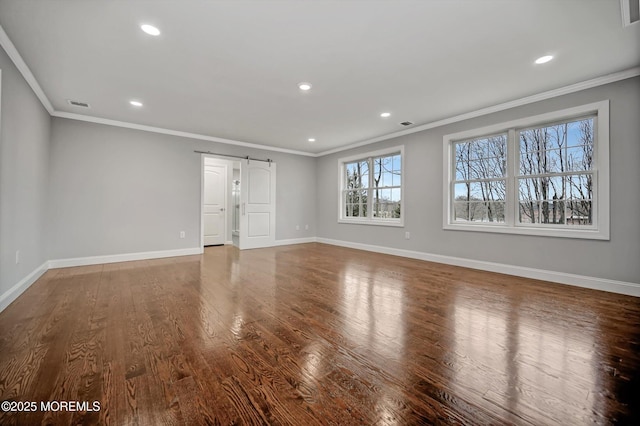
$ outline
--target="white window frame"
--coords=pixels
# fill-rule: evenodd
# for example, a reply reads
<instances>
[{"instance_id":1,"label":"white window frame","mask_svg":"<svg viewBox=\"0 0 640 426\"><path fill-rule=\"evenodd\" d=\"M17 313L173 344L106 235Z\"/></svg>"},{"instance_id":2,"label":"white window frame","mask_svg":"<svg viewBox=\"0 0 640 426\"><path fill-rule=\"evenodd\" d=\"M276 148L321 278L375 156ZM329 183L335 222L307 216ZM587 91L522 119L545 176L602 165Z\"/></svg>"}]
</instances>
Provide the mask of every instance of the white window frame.
<instances>
[{"instance_id":1,"label":"white window frame","mask_svg":"<svg viewBox=\"0 0 640 426\"><path fill-rule=\"evenodd\" d=\"M406 162L404 151L404 145L384 149L355 155L338 159L339 178L338 185L338 223L359 224L399 227L404 227L404 219L406 215L405 208L405 188L404 190ZM369 189L372 190L373 169L371 161L374 158L388 156L394 154L399 154L401 158L401 182L400 189L401 193L400 206L400 210L401 214L399 219L386 219L373 217L373 197L367 196L367 211L368 217L363 217L353 218L345 216L345 210L343 194L345 179L345 164L357 161L370 161L369 178Z\"/></svg>"},{"instance_id":2,"label":"white window frame","mask_svg":"<svg viewBox=\"0 0 640 426\"><path fill-rule=\"evenodd\" d=\"M443 141L443 229L448 230L473 231L572 238L610 240L609 132L609 100L597 102L484 127L445 135ZM518 131L532 127L548 125L573 119L583 118L590 115L595 116L594 129L593 175L595 182L592 207L593 211L593 226L575 227L519 223L517 219L519 206L517 181L519 176L519 141L517 137ZM455 222L453 216L453 183L455 179L455 157L452 152L455 142L478 138L499 133L507 133L507 157L505 223L465 223Z\"/></svg>"}]
</instances>

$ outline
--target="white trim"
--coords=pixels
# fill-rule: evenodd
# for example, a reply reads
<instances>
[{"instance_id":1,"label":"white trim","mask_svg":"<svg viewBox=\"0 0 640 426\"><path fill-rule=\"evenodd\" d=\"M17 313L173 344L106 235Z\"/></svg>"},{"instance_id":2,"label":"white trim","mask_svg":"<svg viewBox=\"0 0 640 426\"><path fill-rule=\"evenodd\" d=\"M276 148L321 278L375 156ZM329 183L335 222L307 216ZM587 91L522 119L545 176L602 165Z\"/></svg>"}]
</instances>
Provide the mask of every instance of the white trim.
<instances>
[{"instance_id":1,"label":"white trim","mask_svg":"<svg viewBox=\"0 0 640 426\"><path fill-rule=\"evenodd\" d=\"M114 120L68 112L54 111L51 115L55 117L70 119L94 123L143 131L200 140L245 147L304 156L316 157L316 154L295 150L234 140L175 130Z\"/></svg>"},{"instance_id":2,"label":"white trim","mask_svg":"<svg viewBox=\"0 0 640 426\"><path fill-rule=\"evenodd\" d=\"M192 255L198 255L203 253L203 247L156 251L132 253L96 256L73 258L50 260L49 265L50 269L101 264L153 259Z\"/></svg>"},{"instance_id":3,"label":"white trim","mask_svg":"<svg viewBox=\"0 0 640 426\"><path fill-rule=\"evenodd\" d=\"M317 242L326 244L398 256L415 259L446 264L528 278L585 288L622 294L636 297L640 297L640 283L634 283L572 274L491 262L420 252L352 242L323 238L317 238Z\"/></svg>"},{"instance_id":4,"label":"white trim","mask_svg":"<svg viewBox=\"0 0 640 426\"><path fill-rule=\"evenodd\" d=\"M351 219L339 218L337 222L343 224L366 225L384 226L393 227L404 227L404 224L402 220L398 221L391 221L377 220L373 219L369 220ZM402 205L401 207L401 213L402 211ZM339 210L342 211L342 209Z\"/></svg>"},{"instance_id":5,"label":"white trim","mask_svg":"<svg viewBox=\"0 0 640 426\"><path fill-rule=\"evenodd\" d=\"M274 246L279 246L292 245L299 244L312 243L317 241L317 237L307 237L303 238L288 239L280 240L276 240L274 244Z\"/></svg>"},{"instance_id":6,"label":"white trim","mask_svg":"<svg viewBox=\"0 0 640 426\"><path fill-rule=\"evenodd\" d=\"M2 27L0 25L0 46L2 46L16 67L22 75L49 114L52 115L54 112L54 108L39 84L10 39Z\"/></svg>"},{"instance_id":7,"label":"white trim","mask_svg":"<svg viewBox=\"0 0 640 426\"><path fill-rule=\"evenodd\" d=\"M204 176L205 154L201 154L200 169L200 224L199 231L200 247L204 248Z\"/></svg>"},{"instance_id":8,"label":"white trim","mask_svg":"<svg viewBox=\"0 0 640 426\"><path fill-rule=\"evenodd\" d=\"M610 240L609 197L609 100L596 102L505 122L449 134L443 136L443 230L485 232L585 239ZM574 227L546 227L533 224L521 224L517 222L517 185L513 185L518 179L518 149L516 137L519 129L561 121L583 116L592 113L596 114L596 141L594 154L595 166L593 173L596 179L593 227L578 229ZM452 144L457 141L471 139L488 135L509 132L507 149L509 169L505 178L508 192L506 202L506 222L499 224L472 224L452 221L451 200L453 172Z\"/></svg>"},{"instance_id":9,"label":"white trim","mask_svg":"<svg viewBox=\"0 0 640 426\"><path fill-rule=\"evenodd\" d=\"M625 70L552 90L492 106L473 111L441 120L428 123L408 129L396 132L340 147L332 149L315 154L316 158L339 152L410 134L416 133L421 131L444 126L450 124L505 110L580 91L635 77L640 75L640 66Z\"/></svg>"},{"instance_id":10,"label":"white trim","mask_svg":"<svg viewBox=\"0 0 640 426\"><path fill-rule=\"evenodd\" d=\"M0 296L0 313L14 301L49 269L49 262L45 262L29 274Z\"/></svg>"},{"instance_id":11,"label":"white trim","mask_svg":"<svg viewBox=\"0 0 640 426\"><path fill-rule=\"evenodd\" d=\"M233 241L225 241L224 245L233 245Z\"/></svg>"}]
</instances>

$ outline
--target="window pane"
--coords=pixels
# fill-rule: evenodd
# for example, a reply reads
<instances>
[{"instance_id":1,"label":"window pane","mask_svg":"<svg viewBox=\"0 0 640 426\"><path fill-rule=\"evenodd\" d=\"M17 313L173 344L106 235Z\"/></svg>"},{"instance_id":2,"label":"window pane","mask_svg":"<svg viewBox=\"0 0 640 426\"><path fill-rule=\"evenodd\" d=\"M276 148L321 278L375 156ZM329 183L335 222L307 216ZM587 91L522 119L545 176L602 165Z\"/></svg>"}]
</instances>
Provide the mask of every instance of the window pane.
<instances>
[{"instance_id":1,"label":"window pane","mask_svg":"<svg viewBox=\"0 0 640 426\"><path fill-rule=\"evenodd\" d=\"M454 204L454 220L459 221L470 221L469 203L465 201L455 201Z\"/></svg>"},{"instance_id":2,"label":"window pane","mask_svg":"<svg viewBox=\"0 0 640 426\"><path fill-rule=\"evenodd\" d=\"M470 221L479 222L484 222L486 217L486 209L484 203L478 202L468 202L469 218Z\"/></svg>"},{"instance_id":3,"label":"window pane","mask_svg":"<svg viewBox=\"0 0 640 426\"><path fill-rule=\"evenodd\" d=\"M393 161L392 159L393 166L393 170L397 172L398 172L401 170L401 166L402 162L401 163L401 158L400 154L398 154L393 156Z\"/></svg>"},{"instance_id":4,"label":"window pane","mask_svg":"<svg viewBox=\"0 0 640 426\"><path fill-rule=\"evenodd\" d=\"M456 221L484 222L489 223L505 223L505 202L483 202L473 201L469 202L463 201L456 201L454 204L454 213Z\"/></svg>"},{"instance_id":5,"label":"window pane","mask_svg":"<svg viewBox=\"0 0 640 426\"><path fill-rule=\"evenodd\" d=\"M383 172L382 175L381 181L379 186L384 187L388 187L393 186L393 176L392 172Z\"/></svg>"},{"instance_id":6,"label":"window pane","mask_svg":"<svg viewBox=\"0 0 640 426\"><path fill-rule=\"evenodd\" d=\"M359 190L357 191L350 190L344 192L345 217L366 217L366 208L367 198L366 191Z\"/></svg>"},{"instance_id":7,"label":"window pane","mask_svg":"<svg viewBox=\"0 0 640 426\"><path fill-rule=\"evenodd\" d=\"M539 212L538 203L535 201L529 201L525 202L520 202L519 207L519 223L538 223L537 221L539 218Z\"/></svg>"},{"instance_id":8,"label":"window pane","mask_svg":"<svg viewBox=\"0 0 640 426\"><path fill-rule=\"evenodd\" d=\"M377 189L373 190L374 202L374 208L373 215L377 218L400 218L400 189L396 188L394 189Z\"/></svg>"},{"instance_id":9,"label":"window pane","mask_svg":"<svg viewBox=\"0 0 640 426\"><path fill-rule=\"evenodd\" d=\"M399 179L397 184L393 182L395 175L399 176L401 172L400 167L399 155L391 155L393 156L378 157L373 159L374 170L373 181L374 186L379 187L391 187L389 186L399 185Z\"/></svg>"},{"instance_id":10,"label":"window pane","mask_svg":"<svg viewBox=\"0 0 640 426\"><path fill-rule=\"evenodd\" d=\"M593 166L593 145L581 145L583 146L571 147L567 149L567 159L568 171L587 171L592 170Z\"/></svg>"},{"instance_id":11,"label":"window pane","mask_svg":"<svg viewBox=\"0 0 640 426\"><path fill-rule=\"evenodd\" d=\"M505 202L487 202L487 220L490 222L505 223Z\"/></svg>"},{"instance_id":12,"label":"window pane","mask_svg":"<svg viewBox=\"0 0 640 426\"><path fill-rule=\"evenodd\" d=\"M593 118L581 120L550 126L527 129L519 131L520 172L522 175L535 174L558 173L582 170L591 170L593 163Z\"/></svg>"},{"instance_id":13,"label":"window pane","mask_svg":"<svg viewBox=\"0 0 640 426\"><path fill-rule=\"evenodd\" d=\"M470 161L469 164L469 169L471 173L471 179L483 179L504 177L506 173L506 159L495 157L488 157L482 160Z\"/></svg>"},{"instance_id":14,"label":"window pane","mask_svg":"<svg viewBox=\"0 0 640 426\"><path fill-rule=\"evenodd\" d=\"M587 174L539 178L519 178L519 194L520 212L519 219L521 223L565 224L570 225L577 224L590 225L592 213L592 174Z\"/></svg>"},{"instance_id":15,"label":"window pane","mask_svg":"<svg viewBox=\"0 0 640 426\"><path fill-rule=\"evenodd\" d=\"M566 213L566 221L567 225L592 225L592 200L571 200L566 203L567 208Z\"/></svg>"},{"instance_id":16,"label":"window pane","mask_svg":"<svg viewBox=\"0 0 640 426\"><path fill-rule=\"evenodd\" d=\"M594 139L594 119L592 118L582 120L574 121L567 124L567 146L576 146L585 145L593 147Z\"/></svg>"},{"instance_id":17,"label":"window pane","mask_svg":"<svg viewBox=\"0 0 640 426\"><path fill-rule=\"evenodd\" d=\"M401 186L401 170L402 172L401 164L401 160L400 155L395 155L392 157L391 180L391 186Z\"/></svg>"},{"instance_id":18,"label":"window pane","mask_svg":"<svg viewBox=\"0 0 640 426\"><path fill-rule=\"evenodd\" d=\"M465 222L482 222L485 215L484 207L483 203L481 203L474 201L469 202L465 201L457 201L453 203L455 215L455 220Z\"/></svg>"},{"instance_id":19,"label":"window pane","mask_svg":"<svg viewBox=\"0 0 640 426\"><path fill-rule=\"evenodd\" d=\"M469 141L459 142L455 144L455 156L456 180L484 179L500 177L504 177L506 173L506 144L507 136L504 134L490 137L481 138Z\"/></svg>"},{"instance_id":20,"label":"window pane","mask_svg":"<svg viewBox=\"0 0 640 426\"><path fill-rule=\"evenodd\" d=\"M402 185L401 176L401 172L399 169L396 173L395 171L392 180L392 186L400 186Z\"/></svg>"},{"instance_id":21,"label":"window pane","mask_svg":"<svg viewBox=\"0 0 640 426\"><path fill-rule=\"evenodd\" d=\"M566 224L567 222L566 208L567 202L564 200L556 200L552 201L533 201L521 202L519 205L519 223L525 223L559 224Z\"/></svg>"},{"instance_id":22,"label":"window pane","mask_svg":"<svg viewBox=\"0 0 640 426\"><path fill-rule=\"evenodd\" d=\"M591 200L593 197L593 176L590 174L580 174L578 175L570 175L565 177L566 182L567 198L572 199L584 199Z\"/></svg>"},{"instance_id":23,"label":"window pane","mask_svg":"<svg viewBox=\"0 0 640 426\"><path fill-rule=\"evenodd\" d=\"M455 201L463 201L482 200L481 195L482 193L481 188L481 184L477 182L471 182L467 183L455 184Z\"/></svg>"},{"instance_id":24,"label":"window pane","mask_svg":"<svg viewBox=\"0 0 640 426\"><path fill-rule=\"evenodd\" d=\"M367 188L369 184L368 169L368 161L357 161L359 162L345 163L345 189L363 188Z\"/></svg>"},{"instance_id":25,"label":"window pane","mask_svg":"<svg viewBox=\"0 0 640 426\"><path fill-rule=\"evenodd\" d=\"M493 181L458 183L455 184L455 201L504 201L506 193L506 180L495 180Z\"/></svg>"}]
</instances>

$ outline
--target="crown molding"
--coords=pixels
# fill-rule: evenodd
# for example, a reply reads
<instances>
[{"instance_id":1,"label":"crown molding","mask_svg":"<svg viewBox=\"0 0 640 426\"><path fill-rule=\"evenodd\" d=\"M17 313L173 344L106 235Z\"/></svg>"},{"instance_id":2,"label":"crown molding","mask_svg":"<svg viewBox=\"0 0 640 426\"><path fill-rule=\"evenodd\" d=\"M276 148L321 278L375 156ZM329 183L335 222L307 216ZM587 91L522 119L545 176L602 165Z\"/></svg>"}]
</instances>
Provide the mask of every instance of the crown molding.
<instances>
[{"instance_id":1,"label":"crown molding","mask_svg":"<svg viewBox=\"0 0 640 426\"><path fill-rule=\"evenodd\" d=\"M276 152L305 156L316 157L316 154L307 152L288 149L234 140L175 130L145 125L90 116L74 113L55 111L51 114L54 117L63 118L94 123L137 130L162 134L219 143Z\"/></svg>"},{"instance_id":2,"label":"crown molding","mask_svg":"<svg viewBox=\"0 0 640 426\"><path fill-rule=\"evenodd\" d=\"M2 27L0 25L0 44L3 48L16 67L22 75L49 114L52 115L54 111L54 108L37 81L12 42Z\"/></svg>"},{"instance_id":3,"label":"crown molding","mask_svg":"<svg viewBox=\"0 0 640 426\"><path fill-rule=\"evenodd\" d=\"M366 140L345 146L336 148L318 153L316 156L320 157L390 139L423 131L497 112L533 103L552 98L611 83L638 76L640 75L640 67L635 67L630 69L610 74L563 87L492 106L480 109L455 116L421 125L405 130L396 132Z\"/></svg>"}]
</instances>

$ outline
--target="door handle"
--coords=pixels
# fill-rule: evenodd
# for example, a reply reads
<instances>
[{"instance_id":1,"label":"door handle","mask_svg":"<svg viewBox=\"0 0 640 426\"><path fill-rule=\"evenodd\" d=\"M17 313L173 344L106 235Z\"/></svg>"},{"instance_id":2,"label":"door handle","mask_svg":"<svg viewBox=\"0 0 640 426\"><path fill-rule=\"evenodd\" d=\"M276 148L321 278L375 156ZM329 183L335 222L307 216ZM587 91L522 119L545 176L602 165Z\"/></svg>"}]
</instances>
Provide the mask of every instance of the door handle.
<instances>
[{"instance_id":1,"label":"door handle","mask_svg":"<svg viewBox=\"0 0 640 426\"><path fill-rule=\"evenodd\" d=\"M242 205L242 215L244 216L246 213L246 203L243 202Z\"/></svg>"},{"instance_id":2,"label":"door handle","mask_svg":"<svg viewBox=\"0 0 640 426\"><path fill-rule=\"evenodd\" d=\"M220 208L221 213L222 212L225 211L225 208Z\"/></svg>"}]
</instances>

